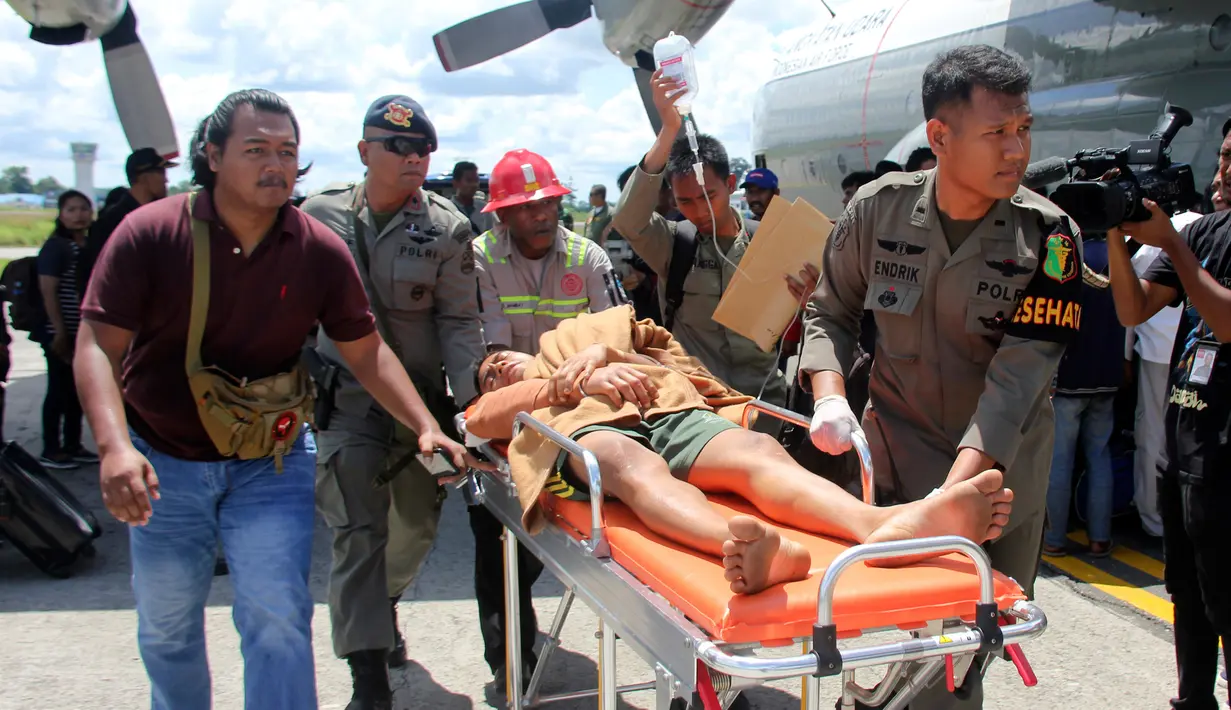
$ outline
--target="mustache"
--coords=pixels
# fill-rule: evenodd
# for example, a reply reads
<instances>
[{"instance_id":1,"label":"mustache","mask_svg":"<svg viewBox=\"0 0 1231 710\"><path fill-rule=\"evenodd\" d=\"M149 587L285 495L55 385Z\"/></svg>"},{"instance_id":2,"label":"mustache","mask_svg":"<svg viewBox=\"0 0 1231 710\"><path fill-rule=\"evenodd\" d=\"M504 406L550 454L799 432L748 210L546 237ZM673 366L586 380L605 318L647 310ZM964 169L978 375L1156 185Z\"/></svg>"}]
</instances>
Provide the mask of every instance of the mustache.
<instances>
[{"instance_id":1,"label":"mustache","mask_svg":"<svg viewBox=\"0 0 1231 710\"><path fill-rule=\"evenodd\" d=\"M286 179L282 176L268 176L270 177L261 178L258 183L257 187L275 187L286 188L288 185Z\"/></svg>"}]
</instances>

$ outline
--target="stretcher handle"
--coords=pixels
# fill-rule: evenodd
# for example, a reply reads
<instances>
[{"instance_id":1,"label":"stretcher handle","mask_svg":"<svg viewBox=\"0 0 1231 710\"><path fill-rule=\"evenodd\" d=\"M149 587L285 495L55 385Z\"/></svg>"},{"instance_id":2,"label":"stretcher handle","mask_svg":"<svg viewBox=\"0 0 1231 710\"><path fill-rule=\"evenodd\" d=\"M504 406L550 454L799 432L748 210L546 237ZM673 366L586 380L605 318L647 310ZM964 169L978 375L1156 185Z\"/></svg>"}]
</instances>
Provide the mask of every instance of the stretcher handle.
<instances>
[{"instance_id":1,"label":"stretcher handle","mask_svg":"<svg viewBox=\"0 0 1231 710\"><path fill-rule=\"evenodd\" d=\"M855 545L839 554L828 567L823 576L818 593L817 612L818 626L828 626L833 624L833 601L839 577L852 565L870 560L881 560L927 553L961 552L970 558L976 567L980 585L979 604L995 604L993 571L988 555L982 547L967 539L959 536L939 536L926 538Z\"/></svg>"},{"instance_id":2,"label":"stretcher handle","mask_svg":"<svg viewBox=\"0 0 1231 710\"><path fill-rule=\"evenodd\" d=\"M865 435L861 429L851 434L852 446L860 461L862 493L863 502L868 505L875 505L875 486L870 448ZM761 412L791 424L807 429L811 427L811 420L802 414L759 400L753 400L746 404L742 419L742 427L751 428L751 413Z\"/></svg>"},{"instance_id":3,"label":"stretcher handle","mask_svg":"<svg viewBox=\"0 0 1231 710\"><path fill-rule=\"evenodd\" d=\"M605 555L606 543L603 531L605 526L602 508L602 501L604 496L601 474L597 460L593 453L579 444L523 411L516 414L513 432L515 438L520 433L523 426L529 427L566 452L582 460L586 471L591 511L591 528L588 538L583 544L594 555Z\"/></svg>"},{"instance_id":4,"label":"stretcher handle","mask_svg":"<svg viewBox=\"0 0 1231 710\"><path fill-rule=\"evenodd\" d=\"M978 652L983 643L983 634L977 630L959 630L946 633L943 637L933 636L845 649L840 650L841 670L853 670L881 666L889 662L935 660L940 664L942 656ZM736 678L769 681L815 674L820 669L818 656L811 651L796 656L782 657L762 657L733 654L709 640L702 640L695 647L695 653L710 669ZM1029 602L1017 601L1009 612L1020 622L1003 627L1003 637L1006 645L1032 639L1044 633L1047 627L1047 618L1042 609Z\"/></svg>"}]
</instances>

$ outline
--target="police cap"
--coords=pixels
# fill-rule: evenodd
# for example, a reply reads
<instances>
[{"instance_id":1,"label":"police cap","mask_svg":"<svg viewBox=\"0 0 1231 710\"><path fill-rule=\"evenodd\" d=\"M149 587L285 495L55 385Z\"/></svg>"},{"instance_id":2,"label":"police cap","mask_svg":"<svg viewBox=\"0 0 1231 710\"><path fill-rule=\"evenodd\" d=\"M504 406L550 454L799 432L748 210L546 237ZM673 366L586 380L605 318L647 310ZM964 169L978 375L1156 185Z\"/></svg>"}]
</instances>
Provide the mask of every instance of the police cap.
<instances>
[{"instance_id":1,"label":"police cap","mask_svg":"<svg viewBox=\"0 0 1231 710\"><path fill-rule=\"evenodd\" d=\"M404 95L387 95L378 99L371 104L365 116L364 125L400 133L420 134L426 137L432 150L437 149L437 136L435 128L420 104Z\"/></svg>"}]
</instances>

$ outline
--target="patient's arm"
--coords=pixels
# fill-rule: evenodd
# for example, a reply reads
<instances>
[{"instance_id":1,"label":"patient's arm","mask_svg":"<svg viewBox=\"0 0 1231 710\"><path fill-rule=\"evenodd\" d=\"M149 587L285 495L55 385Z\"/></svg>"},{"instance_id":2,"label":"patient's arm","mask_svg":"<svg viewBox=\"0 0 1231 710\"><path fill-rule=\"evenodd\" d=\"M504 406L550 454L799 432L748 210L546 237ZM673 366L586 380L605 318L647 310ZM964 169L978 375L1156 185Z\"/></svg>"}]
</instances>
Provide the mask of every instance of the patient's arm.
<instances>
[{"instance_id":1,"label":"patient's arm","mask_svg":"<svg viewBox=\"0 0 1231 710\"><path fill-rule=\"evenodd\" d=\"M547 395L548 379L529 379L483 395L478 399L473 412L466 418L466 429L470 434L485 439L499 440L512 438L514 422L517 414L522 411L530 412L550 406Z\"/></svg>"},{"instance_id":2,"label":"patient's arm","mask_svg":"<svg viewBox=\"0 0 1231 710\"><path fill-rule=\"evenodd\" d=\"M638 364L657 366L662 365L657 360L645 355L617 350L601 343L596 343L580 351L566 360L550 377L547 393L548 402L553 405L561 405L577 398L578 394L577 387L579 383L584 383L599 369L613 363Z\"/></svg>"}]
</instances>

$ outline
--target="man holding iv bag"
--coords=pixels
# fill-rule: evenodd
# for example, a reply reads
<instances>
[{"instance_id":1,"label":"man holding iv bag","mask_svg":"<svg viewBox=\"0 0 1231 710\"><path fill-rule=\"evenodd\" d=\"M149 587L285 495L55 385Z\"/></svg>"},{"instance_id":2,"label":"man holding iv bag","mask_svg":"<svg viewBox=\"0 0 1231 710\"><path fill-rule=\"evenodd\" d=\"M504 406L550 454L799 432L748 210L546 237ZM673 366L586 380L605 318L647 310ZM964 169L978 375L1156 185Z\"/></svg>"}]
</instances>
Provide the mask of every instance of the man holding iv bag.
<instances>
[{"instance_id":1,"label":"man holding iv bag","mask_svg":"<svg viewBox=\"0 0 1231 710\"><path fill-rule=\"evenodd\" d=\"M689 352L695 354L714 374L740 392L758 396L780 406L785 405L787 386L774 352L763 352L753 341L715 322L712 317L760 223L745 218L729 204L736 184L725 148L713 137L691 131L696 147L680 132L697 92L688 51L676 62L685 64L683 75L692 84L687 91L674 77L672 58L662 61L651 79L654 104L663 122L655 143L634 170L613 217L613 226L660 278L659 296L666 326ZM814 289L820 273L812 266L797 275L784 275L785 286L801 303ZM671 222L654 212L663 180L669 180L683 222Z\"/></svg>"}]
</instances>

